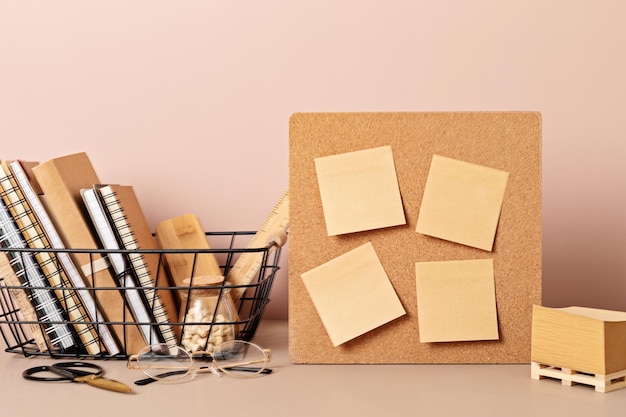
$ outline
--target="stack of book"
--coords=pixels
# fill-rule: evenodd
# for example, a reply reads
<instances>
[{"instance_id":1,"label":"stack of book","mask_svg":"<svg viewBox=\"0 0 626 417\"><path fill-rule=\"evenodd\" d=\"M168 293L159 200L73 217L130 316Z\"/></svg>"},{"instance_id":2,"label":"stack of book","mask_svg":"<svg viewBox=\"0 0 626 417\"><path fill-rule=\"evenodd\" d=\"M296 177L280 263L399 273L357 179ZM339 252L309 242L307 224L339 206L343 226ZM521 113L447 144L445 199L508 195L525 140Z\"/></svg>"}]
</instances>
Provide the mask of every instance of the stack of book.
<instances>
[{"instance_id":1,"label":"stack of book","mask_svg":"<svg viewBox=\"0 0 626 417\"><path fill-rule=\"evenodd\" d=\"M33 338L41 351L82 352L91 355L124 355L135 353L148 344L177 342L178 330L172 323L178 322L178 298L166 270L160 267L160 254L142 251L158 248L132 187L101 183L87 155L80 152L41 163L18 161L5 161L0 164L0 259L0 284L10 287L11 296L27 321L32 322Z\"/></svg>"}]
</instances>

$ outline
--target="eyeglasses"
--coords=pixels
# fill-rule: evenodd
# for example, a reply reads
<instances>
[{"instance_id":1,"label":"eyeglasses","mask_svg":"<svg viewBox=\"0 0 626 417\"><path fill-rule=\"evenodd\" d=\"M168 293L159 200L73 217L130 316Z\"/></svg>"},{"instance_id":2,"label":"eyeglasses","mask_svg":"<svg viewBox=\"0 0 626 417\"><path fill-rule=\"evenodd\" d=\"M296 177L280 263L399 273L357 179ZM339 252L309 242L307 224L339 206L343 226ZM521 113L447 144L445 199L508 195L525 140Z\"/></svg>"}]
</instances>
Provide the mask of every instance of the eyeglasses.
<instances>
[{"instance_id":1,"label":"eyeglasses","mask_svg":"<svg viewBox=\"0 0 626 417\"><path fill-rule=\"evenodd\" d=\"M152 382L159 381L175 382L187 378L194 378L196 374L209 372L219 376L223 373L233 377L242 378L249 378L271 373L271 369L266 368L271 358L271 351L249 342L238 340L231 340L216 346L212 352L202 351L190 353L180 346L164 344L156 344L147 346L136 354L129 356L127 364L128 369L141 370L148 378L134 382L138 385L145 385ZM210 363L207 365L200 365L205 361Z\"/></svg>"}]
</instances>

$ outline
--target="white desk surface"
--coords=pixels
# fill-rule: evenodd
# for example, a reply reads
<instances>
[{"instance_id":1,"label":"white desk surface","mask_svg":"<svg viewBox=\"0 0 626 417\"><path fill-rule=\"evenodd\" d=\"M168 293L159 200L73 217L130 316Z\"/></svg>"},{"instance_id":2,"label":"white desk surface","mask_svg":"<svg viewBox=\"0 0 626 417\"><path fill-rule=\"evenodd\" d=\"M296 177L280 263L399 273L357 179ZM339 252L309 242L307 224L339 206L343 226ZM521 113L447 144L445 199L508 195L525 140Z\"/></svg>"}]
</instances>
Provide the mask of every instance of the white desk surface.
<instances>
[{"instance_id":1,"label":"white desk surface","mask_svg":"<svg viewBox=\"0 0 626 417\"><path fill-rule=\"evenodd\" d=\"M603 394L587 386L565 387L555 380L531 380L530 365L294 365L289 362L287 321L263 321L253 341L272 350L273 374L255 379L243 380L203 374L186 383L135 386L132 382L142 376L141 371L127 371L125 361L96 361L105 368L106 376L133 386L133 394L114 393L82 384L33 382L21 379L21 372L28 367L53 363L49 358L26 358L0 351L0 416L129 416L188 416L193 415L222 416L288 416L292 417L349 415L362 417L373 416L508 416L618 416L626 410L626 389Z\"/></svg>"}]
</instances>

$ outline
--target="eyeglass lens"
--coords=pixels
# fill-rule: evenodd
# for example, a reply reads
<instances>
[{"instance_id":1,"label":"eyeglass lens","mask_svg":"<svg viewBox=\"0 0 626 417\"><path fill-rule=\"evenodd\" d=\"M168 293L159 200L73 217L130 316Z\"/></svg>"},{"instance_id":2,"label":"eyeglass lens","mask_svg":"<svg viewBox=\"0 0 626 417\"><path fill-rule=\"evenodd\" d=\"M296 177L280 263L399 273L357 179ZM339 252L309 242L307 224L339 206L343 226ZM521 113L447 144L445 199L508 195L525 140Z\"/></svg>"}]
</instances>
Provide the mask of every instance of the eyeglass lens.
<instances>
[{"instance_id":1,"label":"eyeglass lens","mask_svg":"<svg viewBox=\"0 0 626 417\"><path fill-rule=\"evenodd\" d=\"M230 375L241 377L250 377L262 372L266 366L269 358L264 350L260 347L251 343L236 340L225 342L217 347L212 355L217 367L224 372Z\"/></svg>"},{"instance_id":2,"label":"eyeglass lens","mask_svg":"<svg viewBox=\"0 0 626 417\"><path fill-rule=\"evenodd\" d=\"M163 379L174 380L184 378L193 371L193 361L191 356L183 349L177 346L172 346L165 344L148 345L137 354L137 366L148 376L154 379Z\"/></svg>"}]
</instances>

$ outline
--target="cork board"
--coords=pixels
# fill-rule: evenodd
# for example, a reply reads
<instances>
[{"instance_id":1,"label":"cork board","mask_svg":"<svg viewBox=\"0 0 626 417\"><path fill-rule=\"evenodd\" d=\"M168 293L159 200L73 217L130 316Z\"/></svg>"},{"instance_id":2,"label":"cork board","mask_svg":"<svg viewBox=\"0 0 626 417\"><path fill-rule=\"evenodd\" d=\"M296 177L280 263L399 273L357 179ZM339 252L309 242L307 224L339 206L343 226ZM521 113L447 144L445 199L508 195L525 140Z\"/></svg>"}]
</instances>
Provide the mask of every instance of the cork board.
<instances>
[{"instance_id":1,"label":"cork board","mask_svg":"<svg viewBox=\"0 0 626 417\"><path fill-rule=\"evenodd\" d=\"M532 305L541 303L541 114L534 112L418 112L412 113L295 113L289 121L290 217L289 303L289 346L291 362L304 364L395 363L528 363L530 359ZM368 243L372 245L406 313L395 319L335 347L303 282L303 274ZM492 259L498 332L498 340L422 342L419 336L418 300L416 288L416 264L427 262L482 260ZM435 155L506 172L508 176L491 251L417 232L418 219L431 164ZM319 158L387 146L391 147L406 222L398 225L335 235L329 234L326 227L315 162ZM349 295L344 295L335 302L350 305Z\"/></svg>"}]
</instances>

